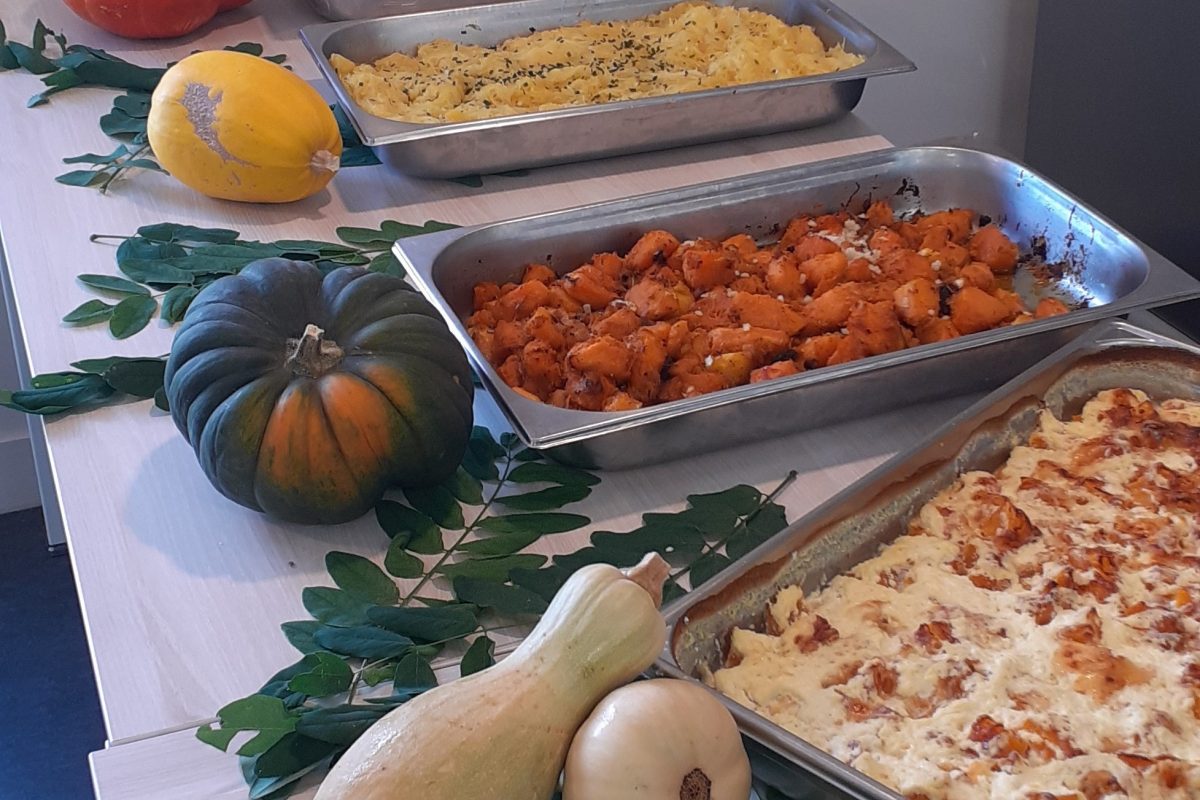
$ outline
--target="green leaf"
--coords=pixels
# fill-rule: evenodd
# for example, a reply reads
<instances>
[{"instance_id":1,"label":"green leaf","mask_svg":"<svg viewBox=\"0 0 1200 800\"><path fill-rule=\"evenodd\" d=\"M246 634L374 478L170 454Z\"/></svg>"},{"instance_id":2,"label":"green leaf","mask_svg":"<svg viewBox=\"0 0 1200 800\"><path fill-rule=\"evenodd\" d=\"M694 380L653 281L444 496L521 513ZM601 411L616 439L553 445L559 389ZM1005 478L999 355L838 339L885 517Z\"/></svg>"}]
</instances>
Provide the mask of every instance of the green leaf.
<instances>
[{"instance_id":1,"label":"green leaf","mask_svg":"<svg viewBox=\"0 0 1200 800\"><path fill-rule=\"evenodd\" d=\"M413 645L413 640L394 632L370 625L361 626L340 628L326 627L318 630L314 635L314 641L323 648L343 655L373 660L400 657Z\"/></svg>"},{"instance_id":2,"label":"green leaf","mask_svg":"<svg viewBox=\"0 0 1200 800\"><path fill-rule=\"evenodd\" d=\"M162 297L161 317L170 324L175 324L182 320L191 303L199 293L199 289L190 286L178 285L173 287Z\"/></svg>"},{"instance_id":3,"label":"green leaf","mask_svg":"<svg viewBox=\"0 0 1200 800\"><path fill-rule=\"evenodd\" d=\"M404 696L411 698L437 685L437 678L427 658L415 652L411 652L402 657L396 666L393 681L393 696Z\"/></svg>"},{"instance_id":4,"label":"green leaf","mask_svg":"<svg viewBox=\"0 0 1200 800\"><path fill-rule=\"evenodd\" d=\"M48 389L71 385L85 379L86 375L76 372L60 372L35 375L31 378L30 383L33 389Z\"/></svg>"},{"instance_id":5,"label":"green leaf","mask_svg":"<svg viewBox=\"0 0 1200 800\"><path fill-rule=\"evenodd\" d=\"M340 239L345 242L363 247L371 246L380 248L390 247L395 241L388 238L379 230L361 227L347 226L341 226L335 229L335 235Z\"/></svg>"},{"instance_id":6,"label":"green leaf","mask_svg":"<svg viewBox=\"0 0 1200 800\"><path fill-rule=\"evenodd\" d=\"M197 729L197 738L206 743L223 750L227 748L235 733L243 731L258 732L237 751L239 755L248 756L257 755L266 751L286 735L294 730L297 722L297 716L290 712L279 698L255 694L227 704L216 713L221 727L220 731L214 730L210 724Z\"/></svg>"},{"instance_id":7,"label":"green leaf","mask_svg":"<svg viewBox=\"0 0 1200 800\"><path fill-rule=\"evenodd\" d=\"M391 711L391 707L374 705L341 705L337 706L308 709L300 718L296 727L297 733L335 745L351 745L373 724Z\"/></svg>"},{"instance_id":8,"label":"green leaf","mask_svg":"<svg viewBox=\"0 0 1200 800\"><path fill-rule=\"evenodd\" d=\"M71 363L71 366L84 372L101 376L115 365L133 361L139 361L144 359L138 357L134 357L110 356L110 357L91 359L85 359Z\"/></svg>"},{"instance_id":9,"label":"green leaf","mask_svg":"<svg viewBox=\"0 0 1200 800\"><path fill-rule=\"evenodd\" d=\"M170 411L170 407L169 400L166 394L165 388L159 388L155 393L153 397L155 407L161 411L169 413Z\"/></svg>"},{"instance_id":10,"label":"green leaf","mask_svg":"<svg viewBox=\"0 0 1200 800\"><path fill-rule=\"evenodd\" d=\"M474 426L468 442L468 446L462 464L463 468L471 475L481 480L495 480L500 476L495 461L506 454L506 450L497 443L488 429L482 426Z\"/></svg>"},{"instance_id":11,"label":"green leaf","mask_svg":"<svg viewBox=\"0 0 1200 800\"><path fill-rule=\"evenodd\" d=\"M375 256L370 260L367 266L369 271L390 275L401 278L405 277L405 270L399 261L392 252L386 251Z\"/></svg>"},{"instance_id":12,"label":"green leaf","mask_svg":"<svg viewBox=\"0 0 1200 800\"><path fill-rule=\"evenodd\" d=\"M151 94L144 92L130 91L113 99L113 107L131 117L145 119L149 115L151 103Z\"/></svg>"},{"instance_id":13,"label":"green leaf","mask_svg":"<svg viewBox=\"0 0 1200 800\"><path fill-rule=\"evenodd\" d=\"M434 486L430 487L405 489L403 494L412 506L433 519L440 527L459 531L465 527L462 510L458 502L448 489L443 486Z\"/></svg>"},{"instance_id":14,"label":"green leaf","mask_svg":"<svg viewBox=\"0 0 1200 800\"><path fill-rule=\"evenodd\" d=\"M474 556L495 556L506 555L518 552L541 538L541 534L536 531L526 531L501 534L479 539L462 544L457 548L456 552L468 553Z\"/></svg>"},{"instance_id":15,"label":"green leaf","mask_svg":"<svg viewBox=\"0 0 1200 800\"><path fill-rule=\"evenodd\" d=\"M55 181L65 185L80 187L90 187L98 185L108 180L109 176L105 171L99 170L95 171L89 170L73 170L55 177Z\"/></svg>"},{"instance_id":16,"label":"green leaf","mask_svg":"<svg viewBox=\"0 0 1200 800\"><path fill-rule=\"evenodd\" d=\"M360 625L366 623L366 610L371 604L360 596L329 587L306 587L302 593L302 601L305 608L315 619L330 626L347 627Z\"/></svg>"},{"instance_id":17,"label":"green leaf","mask_svg":"<svg viewBox=\"0 0 1200 800\"><path fill-rule=\"evenodd\" d=\"M119 266L123 263L132 259L149 260L163 260L187 255L187 251L182 245L171 242L158 242L138 236L132 236L122 241L116 252L116 260Z\"/></svg>"},{"instance_id":18,"label":"green leaf","mask_svg":"<svg viewBox=\"0 0 1200 800\"><path fill-rule=\"evenodd\" d=\"M302 621L293 621L282 623L280 627L289 643L303 654L315 653L319 648L314 639L315 632L321 627L321 622L314 620L304 620Z\"/></svg>"},{"instance_id":19,"label":"green leaf","mask_svg":"<svg viewBox=\"0 0 1200 800\"><path fill-rule=\"evenodd\" d=\"M0 404L21 412L42 415L55 414L70 410L99 404L110 398L115 392L100 376L88 375L69 384L40 389L23 390L9 393L0 398Z\"/></svg>"},{"instance_id":20,"label":"green leaf","mask_svg":"<svg viewBox=\"0 0 1200 800\"><path fill-rule=\"evenodd\" d=\"M463 677L480 671L495 664L493 656L495 644L485 633L476 638L469 647L463 657L460 664L460 672Z\"/></svg>"},{"instance_id":21,"label":"green leaf","mask_svg":"<svg viewBox=\"0 0 1200 800\"><path fill-rule=\"evenodd\" d=\"M482 175L474 174L451 178L446 180L471 188L482 188L483 184Z\"/></svg>"},{"instance_id":22,"label":"green leaf","mask_svg":"<svg viewBox=\"0 0 1200 800\"><path fill-rule=\"evenodd\" d=\"M121 277L97 274L82 274L77 276L77 280L92 288L124 295L150 295L150 290L139 284Z\"/></svg>"},{"instance_id":23,"label":"green leaf","mask_svg":"<svg viewBox=\"0 0 1200 800\"><path fill-rule=\"evenodd\" d=\"M711 551L703 555L692 564L688 574L693 588L698 587L727 567L732 563L730 559L718 553Z\"/></svg>"},{"instance_id":24,"label":"green leaf","mask_svg":"<svg viewBox=\"0 0 1200 800\"><path fill-rule=\"evenodd\" d=\"M397 602L399 598L398 590L392 579L378 566L368 559L357 555L333 550L325 556L326 569L337 586L348 593L357 595L375 604L386 605Z\"/></svg>"},{"instance_id":25,"label":"green leaf","mask_svg":"<svg viewBox=\"0 0 1200 800\"><path fill-rule=\"evenodd\" d=\"M385 237L391 239L399 239L436 232L455 229L459 227L459 225L432 220L427 220L422 226L414 225L388 220L382 223L380 229Z\"/></svg>"},{"instance_id":26,"label":"green leaf","mask_svg":"<svg viewBox=\"0 0 1200 800\"><path fill-rule=\"evenodd\" d=\"M337 745L311 738L295 732L287 734L258 757L254 764L254 774L260 778L272 778L289 776L306 767L322 761L333 753L337 749Z\"/></svg>"},{"instance_id":27,"label":"green leaf","mask_svg":"<svg viewBox=\"0 0 1200 800\"><path fill-rule=\"evenodd\" d=\"M547 557L539 554L516 554L491 558L479 558L444 564L437 568L437 572L451 579L463 577L500 582L508 580L510 571L514 569L535 569L545 563Z\"/></svg>"},{"instance_id":28,"label":"green leaf","mask_svg":"<svg viewBox=\"0 0 1200 800\"><path fill-rule=\"evenodd\" d=\"M745 485L737 485L720 492L705 494L690 495L686 498L690 506L700 511L705 511L709 509L722 509L730 511L738 516L745 516L753 512L762 500L762 495L756 487Z\"/></svg>"},{"instance_id":29,"label":"green leaf","mask_svg":"<svg viewBox=\"0 0 1200 800\"><path fill-rule=\"evenodd\" d=\"M529 532L535 532L539 534L551 534L571 531L591 524L591 519L583 515L566 513L545 512L543 513L527 513L485 517L475 524L478 529L501 534Z\"/></svg>"},{"instance_id":30,"label":"green leaf","mask_svg":"<svg viewBox=\"0 0 1200 800\"><path fill-rule=\"evenodd\" d=\"M386 534L393 539L402 538L401 547L423 554L437 554L443 552L442 532L434 521L426 514L394 501L382 500L375 507L376 519Z\"/></svg>"},{"instance_id":31,"label":"green leaf","mask_svg":"<svg viewBox=\"0 0 1200 800\"><path fill-rule=\"evenodd\" d=\"M586 498L592 491L589 487L581 485L568 485L549 488L535 492L497 497L496 502L517 510L536 511L556 509L566 505Z\"/></svg>"},{"instance_id":32,"label":"green leaf","mask_svg":"<svg viewBox=\"0 0 1200 800\"><path fill-rule=\"evenodd\" d=\"M116 339L125 339L144 329L150 322L157 310L157 301L148 296L134 295L121 300L113 310L109 322L109 330Z\"/></svg>"},{"instance_id":33,"label":"green leaf","mask_svg":"<svg viewBox=\"0 0 1200 800\"><path fill-rule=\"evenodd\" d=\"M113 365L104 372L102 377L116 390L132 396L143 398L152 398L163 386L166 363L165 359L145 358L141 359L127 359Z\"/></svg>"},{"instance_id":34,"label":"green leaf","mask_svg":"<svg viewBox=\"0 0 1200 800\"><path fill-rule=\"evenodd\" d=\"M362 680L365 685L373 687L386 681L391 681L394 673L395 665L392 661L383 661L381 662L375 662L370 665L365 667L362 672Z\"/></svg>"},{"instance_id":35,"label":"green leaf","mask_svg":"<svg viewBox=\"0 0 1200 800\"><path fill-rule=\"evenodd\" d=\"M143 226L137 229L137 235L146 239L157 242L231 243L237 240L240 235L237 231L229 229L213 228L203 228L194 226L168 222Z\"/></svg>"},{"instance_id":36,"label":"green leaf","mask_svg":"<svg viewBox=\"0 0 1200 800\"><path fill-rule=\"evenodd\" d=\"M408 579L421 577L424 573L424 565L422 561L405 550L405 542L400 536L390 541L384 560L384 566L388 573L395 577Z\"/></svg>"},{"instance_id":37,"label":"green leaf","mask_svg":"<svg viewBox=\"0 0 1200 800\"><path fill-rule=\"evenodd\" d=\"M567 486L593 486L601 482L598 477L585 471L557 464L547 463L523 463L510 472L508 479L516 483L524 483L547 482Z\"/></svg>"},{"instance_id":38,"label":"green leaf","mask_svg":"<svg viewBox=\"0 0 1200 800\"><path fill-rule=\"evenodd\" d=\"M85 302L71 311L62 318L64 322L77 325L88 325L110 320L115 306L96 299Z\"/></svg>"},{"instance_id":39,"label":"green leaf","mask_svg":"<svg viewBox=\"0 0 1200 800\"><path fill-rule=\"evenodd\" d=\"M406 637L415 641L438 642L459 638L472 632L479 626L473 608L460 605L449 605L431 608L378 606L368 610L368 620L372 624Z\"/></svg>"},{"instance_id":40,"label":"green leaf","mask_svg":"<svg viewBox=\"0 0 1200 800\"><path fill-rule=\"evenodd\" d=\"M726 554L732 559L737 560L787 527L786 510L773 502L764 506L733 534L728 538L725 548Z\"/></svg>"},{"instance_id":41,"label":"green leaf","mask_svg":"<svg viewBox=\"0 0 1200 800\"><path fill-rule=\"evenodd\" d=\"M192 273L173 264L176 259L164 260L154 260L135 258L129 258L118 262L118 267L120 271L136 282L147 284L178 285L191 285L196 278Z\"/></svg>"},{"instance_id":42,"label":"green leaf","mask_svg":"<svg viewBox=\"0 0 1200 800\"><path fill-rule=\"evenodd\" d=\"M110 165L118 161L129 154L128 148L124 145L118 145L111 153L104 155L92 153L86 153L78 156L62 158L63 163L69 164L84 163L95 165Z\"/></svg>"},{"instance_id":43,"label":"green leaf","mask_svg":"<svg viewBox=\"0 0 1200 800\"><path fill-rule=\"evenodd\" d=\"M99 123L102 132L111 137L127 136L147 133L147 119L131 116L123 111L114 109L101 117Z\"/></svg>"},{"instance_id":44,"label":"green leaf","mask_svg":"<svg viewBox=\"0 0 1200 800\"><path fill-rule=\"evenodd\" d=\"M314 697L324 697L346 691L349 687L353 676L353 671L343 659L331 653L318 651L305 656L301 663L305 669L290 680L287 687L292 691Z\"/></svg>"},{"instance_id":45,"label":"green leaf","mask_svg":"<svg viewBox=\"0 0 1200 800\"><path fill-rule=\"evenodd\" d=\"M453 580L453 587L456 598L461 601L492 609L503 614L542 614L549 604L539 595L523 587L488 581L483 581L468 577L459 577Z\"/></svg>"},{"instance_id":46,"label":"green leaf","mask_svg":"<svg viewBox=\"0 0 1200 800\"><path fill-rule=\"evenodd\" d=\"M26 45L16 42L8 42L7 46L20 67L33 74L45 74L54 72L59 68L40 52Z\"/></svg>"},{"instance_id":47,"label":"green leaf","mask_svg":"<svg viewBox=\"0 0 1200 800\"><path fill-rule=\"evenodd\" d=\"M455 473L442 484L459 501L472 505L482 505L484 501L482 491L482 486L479 480L460 466Z\"/></svg>"}]
</instances>

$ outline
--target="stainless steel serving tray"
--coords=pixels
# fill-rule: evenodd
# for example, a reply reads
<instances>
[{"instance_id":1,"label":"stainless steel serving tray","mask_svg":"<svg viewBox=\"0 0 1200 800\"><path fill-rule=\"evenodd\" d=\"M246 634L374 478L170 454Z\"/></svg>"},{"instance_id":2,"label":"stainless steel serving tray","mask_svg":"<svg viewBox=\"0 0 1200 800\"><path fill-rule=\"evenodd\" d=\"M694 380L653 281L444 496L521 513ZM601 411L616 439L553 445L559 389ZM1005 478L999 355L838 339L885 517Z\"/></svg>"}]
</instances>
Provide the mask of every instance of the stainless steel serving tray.
<instances>
[{"instance_id":1,"label":"stainless steel serving tray","mask_svg":"<svg viewBox=\"0 0 1200 800\"><path fill-rule=\"evenodd\" d=\"M670 639L654 669L675 678L695 679L704 668L714 670L722 664L731 628L761 626L765 604L781 587L800 584L808 594L867 558L905 531L909 518L964 471L998 469L1015 445L1025 442L1036 426L1039 410L1046 407L1061 418L1078 412L1085 401L1104 389L1123 387L1139 388L1157 400L1172 397L1200 400L1200 349L1115 321L1097 327L961 413L924 443L890 460L740 560L716 578L665 609ZM734 715L744 735L759 745L754 750L763 777L794 797L846 797L861 800L902 800L900 796L739 704L718 694Z\"/></svg>"},{"instance_id":2,"label":"stainless steel serving tray","mask_svg":"<svg viewBox=\"0 0 1200 800\"><path fill-rule=\"evenodd\" d=\"M657 461L875 414L913 402L992 389L1079 334L1097 320L1137 308L1200 295L1200 283L1031 170L992 154L949 148L912 148L886 151L779 170L504 222L454 230L399 241L394 249L414 283L435 304L471 358L483 382L522 439L565 462L597 468L615 468ZM747 231L764 239L796 213L864 203L871 197L889 197L898 211L966 206L989 215L1027 251L1035 238L1044 239L1048 259L1071 264L1053 284L1041 285L1019 271L1015 289L1030 303L1047 293L1087 302L1089 307L1059 316L628 412L595 412L563 409L526 399L507 387L467 334L463 321L471 312L472 288L478 281L517 281L526 262L548 263L561 274L585 262L595 252L627 250L644 231L663 227L680 236L717 238Z\"/></svg>"},{"instance_id":3,"label":"stainless steel serving tray","mask_svg":"<svg viewBox=\"0 0 1200 800\"><path fill-rule=\"evenodd\" d=\"M328 61L333 52L362 63L396 52L413 52L419 44L440 38L478 45L493 45L515 36L584 21L613 21L642 17L670 7L676 0L516 0L504 3L414 13L373 20L307 26L300 31L302 39L364 142L373 147L383 162L402 173L434 177L453 177L473 173L489 173L797 129L829 122L848 113L858 103L868 77L914 70L913 64L847 14L825 0L711 0L717 5L736 5L768 12L791 24L809 23L827 45L845 41L847 50L865 56L865 62L853 68L822 75L459 123L419 124L399 122L369 114L351 99Z\"/></svg>"},{"instance_id":4,"label":"stainless steel serving tray","mask_svg":"<svg viewBox=\"0 0 1200 800\"><path fill-rule=\"evenodd\" d=\"M310 4L316 12L327 19L336 21L369 19L395 15L462 7L485 4L486 0L475 2L471 0L309 0Z\"/></svg>"}]
</instances>

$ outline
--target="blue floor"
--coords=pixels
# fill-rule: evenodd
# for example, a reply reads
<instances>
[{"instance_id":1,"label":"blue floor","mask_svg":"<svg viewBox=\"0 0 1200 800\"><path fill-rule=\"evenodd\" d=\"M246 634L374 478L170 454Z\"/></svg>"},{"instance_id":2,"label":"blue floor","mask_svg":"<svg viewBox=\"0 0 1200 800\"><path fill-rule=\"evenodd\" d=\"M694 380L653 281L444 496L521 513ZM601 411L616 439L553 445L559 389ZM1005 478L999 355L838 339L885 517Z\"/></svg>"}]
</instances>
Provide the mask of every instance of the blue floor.
<instances>
[{"instance_id":1,"label":"blue floor","mask_svg":"<svg viewBox=\"0 0 1200 800\"><path fill-rule=\"evenodd\" d=\"M86 754L103 747L105 735L68 557L48 553L40 508L0 516L0 720L0 800L86 800L93 797Z\"/></svg>"}]
</instances>

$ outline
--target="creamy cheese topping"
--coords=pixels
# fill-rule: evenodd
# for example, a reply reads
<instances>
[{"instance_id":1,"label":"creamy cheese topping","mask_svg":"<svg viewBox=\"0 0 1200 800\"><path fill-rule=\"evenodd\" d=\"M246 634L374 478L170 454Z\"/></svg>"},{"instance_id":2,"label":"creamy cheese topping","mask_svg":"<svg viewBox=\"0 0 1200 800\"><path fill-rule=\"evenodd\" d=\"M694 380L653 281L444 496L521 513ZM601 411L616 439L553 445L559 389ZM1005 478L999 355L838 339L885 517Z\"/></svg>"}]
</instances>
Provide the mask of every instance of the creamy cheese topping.
<instances>
[{"instance_id":1,"label":"creamy cheese topping","mask_svg":"<svg viewBox=\"0 0 1200 800\"><path fill-rule=\"evenodd\" d=\"M809 598L796 586L779 591L767 610L763 633L738 628L732 634L727 665L711 676L716 689L910 798L959 800L1002 799L1200 798L1200 403L1178 399L1155 404L1138 390L1101 391L1075 418L1062 422L1045 410L1027 446L1017 447L997 473L970 472L920 510L907 534Z\"/></svg>"}]
</instances>

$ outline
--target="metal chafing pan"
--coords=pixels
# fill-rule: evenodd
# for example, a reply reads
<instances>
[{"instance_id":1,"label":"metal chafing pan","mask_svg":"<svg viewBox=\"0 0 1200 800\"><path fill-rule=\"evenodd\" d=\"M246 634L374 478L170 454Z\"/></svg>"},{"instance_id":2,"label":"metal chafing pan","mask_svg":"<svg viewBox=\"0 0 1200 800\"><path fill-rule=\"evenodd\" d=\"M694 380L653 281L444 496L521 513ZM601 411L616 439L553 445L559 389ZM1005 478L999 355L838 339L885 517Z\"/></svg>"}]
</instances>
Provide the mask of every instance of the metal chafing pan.
<instances>
[{"instance_id":1,"label":"metal chafing pan","mask_svg":"<svg viewBox=\"0 0 1200 800\"><path fill-rule=\"evenodd\" d=\"M639 18L670 7L677 0L516 0L504 3L412 13L380 19L306 26L300 35L365 144L372 146L383 162L402 173L434 177L452 177L472 173L489 173L796 129L822 124L847 114L858 103L868 77L914 70L913 64L847 14L825 0L711 0L717 5L736 5L768 12L791 24L809 23L827 45L843 42L849 51L865 56L865 62L850 69L822 75L458 123L420 124L399 122L369 114L351 99L328 61L333 52L362 63L396 52L413 52L418 45L438 38L479 45L493 45L515 36L584 21L612 21ZM347 0L328 0L341 5Z\"/></svg>"},{"instance_id":2,"label":"metal chafing pan","mask_svg":"<svg viewBox=\"0 0 1200 800\"><path fill-rule=\"evenodd\" d=\"M1200 295L1200 283L1044 179L1009 160L975 151L946 148L914 148L887 151L763 173L505 222L437 233L398 241L394 250L418 288L435 304L471 358L483 382L522 439L562 461L594 468L615 468L648 463L876 414L908 403L992 389L1084 331L1089 323L1136 308ZM889 197L898 212L966 206L991 216L1025 251L1043 241L1049 260L1066 265L1059 277L1043 285L1019 269L1014 287L1029 304L1048 293L1088 305L1068 314L628 412L595 412L563 409L526 399L510 389L474 345L462 321L471 313L472 288L478 281L517 281L527 262L548 263L561 274L585 262L595 252L627 250L644 231L663 227L680 236L717 238L745 231L764 239L796 213L860 204L873 197Z\"/></svg>"},{"instance_id":3,"label":"metal chafing pan","mask_svg":"<svg viewBox=\"0 0 1200 800\"><path fill-rule=\"evenodd\" d=\"M808 594L868 558L905 531L909 518L964 471L998 469L1013 447L1028 440L1043 407L1062 418L1078 413L1085 401L1104 389L1123 387L1141 389L1157 400L1176 397L1200 401L1200 350L1116 320L1097 327L961 413L924 443L890 460L731 566L724 573L664 610L669 632L668 644L654 669L668 676L690 679L721 666L732 627L760 627L766 602L783 586L801 585ZM900 800L900 796L746 708L721 695L750 741L764 778L795 797L843 797L864 800Z\"/></svg>"},{"instance_id":4,"label":"metal chafing pan","mask_svg":"<svg viewBox=\"0 0 1200 800\"><path fill-rule=\"evenodd\" d=\"M395 15L462 7L485 4L486 0L309 0L309 3L316 12L327 19L337 21L370 19Z\"/></svg>"}]
</instances>

